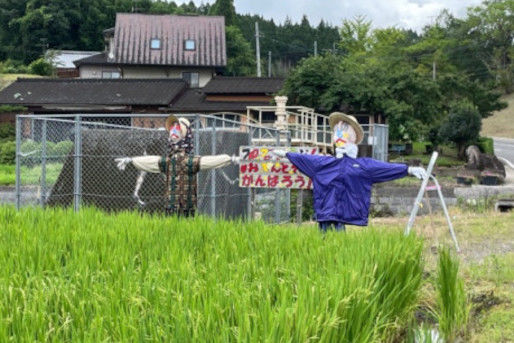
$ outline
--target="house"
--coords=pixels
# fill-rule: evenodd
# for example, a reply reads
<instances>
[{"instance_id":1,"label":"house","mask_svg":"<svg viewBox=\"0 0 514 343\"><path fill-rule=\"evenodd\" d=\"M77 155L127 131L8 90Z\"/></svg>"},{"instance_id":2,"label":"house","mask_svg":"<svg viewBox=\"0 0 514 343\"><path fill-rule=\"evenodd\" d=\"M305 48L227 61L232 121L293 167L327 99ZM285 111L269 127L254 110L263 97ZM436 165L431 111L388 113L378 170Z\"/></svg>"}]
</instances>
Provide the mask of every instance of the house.
<instances>
[{"instance_id":1,"label":"house","mask_svg":"<svg viewBox=\"0 0 514 343\"><path fill-rule=\"evenodd\" d=\"M79 77L79 71L75 65L74 62L85 58L100 54L102 52L96 51L83 51L61 50L48 50L45 55L45 59L51 63L55 68L57 77L62 78L68 78Z\"/></svg>"},{"instance_id":2,"label":"house","mask_svg":"<svg viewBox=\"0 0 514 343\"><path fill-rule=\"evenodd\" d=\"M284 80L280 78L230 77L218 75L227 64L224 17L128 14L121 13L116 16L115 27L103 31L106 49L103 53L92 54L73 62L79 72L80 77L71 79L19 79L0 92L0 104L21 105L27 107L29 113L40 114L79 113L91 119L93 114L122 113L192 113L228 115L235 120L246 119L247 106L265 106L271 104L273 95L282 88ZM131 124L149 127L159 127L161 123L146 120Z\"/></svg>"},{"instance_id":3,"label":"house","mask_svg":"<svg viewBox=\"0 0 514 343\"><path fill-rule=\"evenodd\" d=\"M129 13L117 13L115 27L104 31L105 49L103 53L81 59L74 62L78 69L81 78L178 78L183 79L193 88L204 87L215 74L219 73L227 64L224 16L190 16L168 15L153 15Z\"/></svg>"},{"instance_id":4,"label":"house","mask_svg":"<svg viewBox=\"0 0 514 343\"><path fill-rule=\"evenodd\" d=\"M209 81L204 88L191 88L184 79L85 79L81 78L67 79L48 79L42 78L26 79L20 78L0 92L0 104L25 106L30 114L80 114L92 121L94 114L125 113L191 113L214 114L233 120L244 121L248 106L265 106L271 103L273 94L282 88L283 78L227 77L215 77ZM145 117L137 117L131 122L126 120L126 124L147 127L161 127L165 123L160 119ZM103 121L111 122L105 116ZM113 123L120 123L118 118Z\"/></svg>"}]
</instances>

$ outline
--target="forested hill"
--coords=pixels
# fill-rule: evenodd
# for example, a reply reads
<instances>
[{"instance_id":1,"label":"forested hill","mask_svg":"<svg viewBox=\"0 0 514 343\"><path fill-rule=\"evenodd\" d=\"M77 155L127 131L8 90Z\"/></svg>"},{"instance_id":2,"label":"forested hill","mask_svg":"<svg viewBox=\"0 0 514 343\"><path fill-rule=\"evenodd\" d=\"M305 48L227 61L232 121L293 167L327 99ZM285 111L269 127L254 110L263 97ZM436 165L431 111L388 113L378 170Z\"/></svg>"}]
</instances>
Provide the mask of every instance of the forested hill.
<instances>
[{"instance_id":1,"label":"forested hill","mask_svg":"<svg viewBox=\"0 0 514 343\"><path fill-rule=\"evenodd\" d=\"M12 60L27 64L40 57L45 49L94 50L103 50L103 30L114 26L116 12L131 12L159 14L225 15L227 26L233 26L227 31L228 55L236 59L229 67L228 74L255 74L255 21L259 21L261 34L261 55L265 66L269 50L271 51L275 74L279 72L284 73L284 68L293 65L301 58L313 54L315 39L320 53L328 49L333 49L339 40L338 28L322 23L315 27L310 24L305 16L300 23L293 23L289 20L279 25L262 17L236 14L232 0L219 0L212 4L195 5L192 1L186 4L178 5L174 1L152 0L0 0L0 61Z\"/></svg>"}]
</instances>

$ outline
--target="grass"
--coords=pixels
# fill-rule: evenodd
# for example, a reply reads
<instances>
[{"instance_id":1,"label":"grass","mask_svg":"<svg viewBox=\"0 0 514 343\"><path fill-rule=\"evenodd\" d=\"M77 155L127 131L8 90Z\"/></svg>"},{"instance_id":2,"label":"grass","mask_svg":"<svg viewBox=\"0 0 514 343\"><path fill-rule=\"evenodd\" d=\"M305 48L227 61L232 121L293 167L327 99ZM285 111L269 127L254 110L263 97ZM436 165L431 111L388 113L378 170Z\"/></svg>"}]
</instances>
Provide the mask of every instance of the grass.
<instances>
[{"instance_id":1,"label":"grass","mask_svg":"<svg viewBox=\"0 0 514 343\"><path fill-rule=\"evenodd\" d=\"M20 175L22 185L39 185L42 172L41 165L37 165L32 167L25 166L21 166L21 170ZM10 165L0 164L0 186L11 186L15 185L15 165ZM63 165L62 163L47 163L46 168L46 180L48 185L54 184L58 177L62 169Z\"/></svg>"},{"instance_id":2,"label":"grass","mask_svg":"<svg viewBox=\"0 0 514 343\"><path fill-rule=\"evenodd\" d=\"M412 235L407 237L400 232L379 232L371 228L343 234L331 233L322 236L316 227L270 226L258 221L252 223L216 221L201 217L185 220L167 217L153 217L136 213L105 214L93 209L85 209L76 214L62 209L24 209L19 212L10 207L0 207L0 265L0 341L204 341L215 342L238 341L318 341L375 342L390 341L397 336L413 313L421 286L423 268L422 241Z\"/></svg>"},{"instance_id":3,"label":"grass","mask_svg":"<svg viewBox=\"0 0 514 343\"><path fill-rule=\"evenodd\" d=\"M458 276L459 268L459 261L457 257L453 256L448 248L441 248L439 251L439 256L437 268L436 287L437 316L438 320L439 328L447 342L454 342L457 336L464 331L467 325L469 313L469 307L467 297L462 279Z\"/></svg>"},{"instance_id":4,"label":"grass","mask_svg":"<svg viewBox=\"0 0 514 343\"><path fill-rule=\"evenodd\" d=\"M465 290L471 300L472 305L468 327L469 335L463 341L470 342L514 342L514 279L514 220L514 212L500 213L481 208L477 211L470 207L464 210L455 207L450 209L450 215L462 251L458 256L460 260L460 270L459 275L463 278ZM437 214L432 217L426 216L417 218L414 225L414 230L425 238L426 242L425 255L425 266L426 272L430 277L437 274L438 253L434 248L440 245L452 246L451 240L445 218L442 214ZM405 227L408 218L390 217L388 218L370 218L371 224L379 230L400 230ZM420 304L433 308L437 307L435 286L427 282L423 288Z\"/></svg>"},{"instance_id":5,"label":"grass","mask_svg":"<svg viewBox=\"0 0 514 343\"><path fill-rule=\"evenodd\" d=\"M420 160L422 164L426 167L430 160L432 154L425 154L425 146L430 142L413 142L413 152L411 155L401 156L396 156L392 155L390 161L395 162L401 163L410 160ZM456 148L450 145L442 145L441 147L443 152L438 158L436 164L440 167L456 167L464 165L465 161L460 160L457 156L457 152Z\"/></svg>"},{"instance_id":6,"label":"grass","mask_svg":"<svg viewBox=\"0 0 514 343\"><path fill-rule=\"evenodd\" d=\"M38 75L28 74L4 74L0 73L0 90L1 90L6 87L13 82L18 78L37 78L42 77Z\"/></svg>"},{"instance_id":7,"label":"grass","mask_svg":"<svg viewBox=\"0 0 514 343\"><path fill-rule=\"evenodd\" d=\"M503 97L502 100L507 102L509 106L502 110L497 112L492 116L487 118L482 121L482 126L481 135L491 137L499 137L514 138L514 93Z\"/></svg>"}]
</instances>

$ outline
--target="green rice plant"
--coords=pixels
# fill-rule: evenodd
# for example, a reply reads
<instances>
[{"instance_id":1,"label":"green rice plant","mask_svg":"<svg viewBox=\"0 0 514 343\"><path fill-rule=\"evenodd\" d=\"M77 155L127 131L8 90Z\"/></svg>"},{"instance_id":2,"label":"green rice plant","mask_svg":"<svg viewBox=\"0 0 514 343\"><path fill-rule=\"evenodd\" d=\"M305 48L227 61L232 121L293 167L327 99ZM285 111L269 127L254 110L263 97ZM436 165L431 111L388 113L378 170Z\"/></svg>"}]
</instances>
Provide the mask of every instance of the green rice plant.
<instances>
[{"instance_id":1,"label":"green rice plant","mask_svg":"<svg viewBox=\"0 0 514 343\"><path fill-rule=\"evenodd\" d=\"M470 308L462 279L458 276L459 266L459 262L457 258L451 254L449 248L439 248L439 255L436 280L437 302L437 316L439 325L439 329L447 342L453 342L459 334L463 334L467 326Z\"/></svg>"},{"instance_id":2,"label":"green rice plant","mask_svg":"<svg viewBox=\"0 0 514 343\"><path fill-rule=\"evenodd\" d=\"M323 236L316 227L277 226L254 222L215 220L200 216L188 219L150 215L134 212L107 214L92 208L85 208L77 213L61 208L16 210L10 206L0 209L0 341L80 341L250 342L308 341L331 342L381 342L394 340L411 319L418 300L423 272L423 242L413 235L405 236L400 232L378 231L370 228L342 233L330 232Z\"/></svg>"}]
</instances>

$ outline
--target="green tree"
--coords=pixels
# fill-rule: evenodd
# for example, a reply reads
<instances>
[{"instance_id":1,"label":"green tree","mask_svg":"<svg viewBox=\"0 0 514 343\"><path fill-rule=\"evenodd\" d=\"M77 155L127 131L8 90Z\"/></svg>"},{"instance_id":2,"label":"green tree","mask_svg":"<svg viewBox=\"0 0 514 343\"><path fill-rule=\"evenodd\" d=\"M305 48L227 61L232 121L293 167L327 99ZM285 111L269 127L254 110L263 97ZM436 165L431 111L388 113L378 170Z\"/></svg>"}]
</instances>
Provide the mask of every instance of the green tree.
<instances>
[{"instance_id":1,"label":"green tree","mask_svg":"<svg viewBox=\"0 0 514 343\"><path fill-rule=\"evenodd\" d=\"M325 108L327 105L334 109L337 101L327 96L331 88L337 87L339 78L343 77L343 69L341 63L340 58L331 54L309 58L301 61L298 66L290 74L286 80L284 85L283 94L287 95L290 103L316 108Z\"/></svg>"},{"instance_id":2,"label":"green tree","mask_svg":"<svg viewBox=\"0 0 514 343\"><path fill-rule=\"evenodd\" d=\"M340 31L341 39L339 46L342 50L349 54L364 53L370 49L372 41L371 36L371 21L367 20L364 16L358 16L353 20L344 20Z\"/></svg>"},{"instance_id":3,"label":"green tree","mask_svg":"<svg viewBox=\"0 0 514 343\"><path fill-rule=\"evenodd\" d=\"M227 61L227 64L225 72L227 75L240 76L253 75L255 68L255 60L253 52L249 43L244 38L237 26L226 26Z\"/></svg>"},{"instance_id":4,"label":"green tree","mask_svg":"<svg viewBox=\"0 0 514 343\"><path fill-rule=\"evenodd\" d=\"M51 63L42 58L40 58L30 63L29 68L30 72L33 74L44 76L49 76L53 75L54 71L54 68Z\"/></svg>"},{"instance_id":5,"label":"green tree","mask_svg":"<svg viewBox=\"0 0 514 343\"><path fill-rule=\"evenodd\" d=\"M219 15L225 17L225 24L228 26L235 25L237 22L237 18L234 5L233 0L216 0L216 1L211 8L210 15Z\"/></svg>"},{"instance_id":6,"label":"green tree","mask_svg":"<svg viewBox=\"0 0 514 343\"><path fill-rule=\"evenodd\" d=\"M440 135L444 140L455 143L457 147L460 159L465 157L465 149L467 145L476 143L478 140L481 127L481 117L479 112L475 106L469 101L464 100L456 102L451 105L448 118L443 123L440 130Z\"/></svg>"},{"instance_id":7,"label":"green tree","mask_svg":"<svg viewBox=\"0 0 514 343\"><path fill-rule=\"evenodd\" d=\"M514 90L514 69L513 64L514 50L513 46L514 36L514 0L486 0L479 6L470 9L468 13L468 20L475 24L473 28L481 35L482 40L488 49L486 50L489 54L486 63L489 69L505 92L509 93Z\"/></svg>"}]
</instances>

